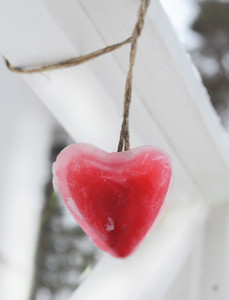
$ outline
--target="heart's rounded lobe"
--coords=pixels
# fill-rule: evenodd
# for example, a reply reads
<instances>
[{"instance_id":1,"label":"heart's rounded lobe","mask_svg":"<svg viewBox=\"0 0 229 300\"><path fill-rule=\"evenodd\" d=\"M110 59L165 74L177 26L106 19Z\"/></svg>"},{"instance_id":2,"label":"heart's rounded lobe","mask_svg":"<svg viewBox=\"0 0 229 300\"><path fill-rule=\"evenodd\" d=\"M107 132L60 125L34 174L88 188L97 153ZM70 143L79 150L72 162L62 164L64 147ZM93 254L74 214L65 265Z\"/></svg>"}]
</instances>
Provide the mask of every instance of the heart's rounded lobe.
<instances>
[{"instance_id":1,"label":"heart's rounded lobe","mask_svg":"<svg viewBox=\"0 0 229 300\"><path fill-rule=\"evenodd\" d=\"M156 220L161 214L165 207L165 198L170 184L172 172L170 160L165 152L151 146L143 146L123 152L108 153L88 144L74 144L65 148L58 156L53 168L53 181L55 188L62 197L75 219L82 228L90 237L99 248L117 257L126 257L134 251L152 227Z\"/></svg>"}]
</instances>

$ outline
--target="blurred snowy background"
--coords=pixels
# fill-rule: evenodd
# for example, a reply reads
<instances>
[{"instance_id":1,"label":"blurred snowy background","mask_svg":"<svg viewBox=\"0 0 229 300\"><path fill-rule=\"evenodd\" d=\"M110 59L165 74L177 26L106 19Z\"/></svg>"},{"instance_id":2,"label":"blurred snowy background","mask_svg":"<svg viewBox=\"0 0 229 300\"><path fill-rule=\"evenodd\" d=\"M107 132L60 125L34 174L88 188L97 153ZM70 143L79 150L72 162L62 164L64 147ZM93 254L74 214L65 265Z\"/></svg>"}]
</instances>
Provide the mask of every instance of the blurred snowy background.
<instances>
[{"instance_id":1,"label":"blurred snowy background","mask_svg":"<svg viewBox=\"0 0 229 300\"><path fill-rule=\"evenodd\" d=\"M83 279L89 274L91 269L101 255L100 251L92 244L78 226L54 193L51 182L51 164L61 149L72 142L70 138L47 111L32 92L26 86L22 79L7 71L1 59L0 64L0 138L1 142L0 155L1 166L0 173L0 242L0 299L35 300L65 300ZM210 95L213 104L220 116L225 127L229 130L229 3L225 1L161 0L164 7L184 47L188 50L201 74Z\"/></svg>"}]
</instances>

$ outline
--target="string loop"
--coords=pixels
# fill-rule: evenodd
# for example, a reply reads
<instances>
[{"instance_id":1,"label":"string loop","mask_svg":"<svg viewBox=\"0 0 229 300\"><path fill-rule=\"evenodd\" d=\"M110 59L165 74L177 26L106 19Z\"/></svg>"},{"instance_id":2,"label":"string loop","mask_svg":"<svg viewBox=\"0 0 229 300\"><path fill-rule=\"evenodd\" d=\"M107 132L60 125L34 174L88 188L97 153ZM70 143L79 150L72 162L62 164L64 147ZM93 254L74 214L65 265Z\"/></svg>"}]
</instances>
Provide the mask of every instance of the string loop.
<instances>
[{"instance_id":1,"label":"string loop","mask_svg":"<svg viewBox=\"0 0 229 300\"><path fill-rule=\"evenodd\" d=\"M129 112L132 94L133 76L133 70L136 56L138 39L142 32L144 25L145 16L151 0L142 0L138 10L138 14L137 21L135 25L131 36L122 42L112 45L88 54L56 63L42 66L35 68L25 68L15 67L5 58L4 58L7 68L13 72L27 74L37 73L72 67L77 65L82 64L95 58L115 50L129 43L131 44L130 50L129 65L125 87L124 101L123 114L123 120L120 133L120 137L117 151L120 152L124 150L126 151L130 149L129 126Z\"/></svg>"}]
</instances>

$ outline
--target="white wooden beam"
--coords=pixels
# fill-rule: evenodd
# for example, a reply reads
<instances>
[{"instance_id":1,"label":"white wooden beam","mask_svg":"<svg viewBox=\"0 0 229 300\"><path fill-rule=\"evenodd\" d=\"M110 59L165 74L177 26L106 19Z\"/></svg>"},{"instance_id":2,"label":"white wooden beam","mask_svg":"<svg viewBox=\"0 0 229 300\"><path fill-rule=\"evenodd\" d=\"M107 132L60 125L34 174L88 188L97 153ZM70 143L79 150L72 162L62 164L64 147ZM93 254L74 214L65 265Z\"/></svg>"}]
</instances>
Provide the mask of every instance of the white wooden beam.
<instances>
[{"instance_id":1,"label":"white wooden beam","mask_svg":"<svg viewBox=\"0 0 229 300\"><path fill-rule=\"evenodd\" d=\"M82 142L88 142L109 151L116 151L121 123L123 95L125 80L125 73L113 56L109 54L85 65L75 68L42 74L38 74L23 76L29 85L72 136L76 140ZM9 0L1 7L0 30L1 52L11 60L14 65L25 66L56 61L89 52L103 46L104 42L85 12L77 1L69 1L64 3L60 1L52 2L35 0L32 5L28 5L26 0L19 3L14 0ZM131 145L152 144L166 149L172 157L174 165L174 186L173 190L175 197L184 200L196 201L201 198L199 186L183 164L167 138L161 130L160 125L155 122L150 112L142 102L138 95L134 93L131 111ZM128 46L118 51L128 62ZM10 21L5 17L12 6L16 12ZM70 27L69 20L74 21ZM75 36L76 41L69 40ZM135 12L133 18L137 17ZM25 5L27 9L23 9Z\"/></svg>"},{"instance_id":2,"label":"white wooden beam","mask_svg":"<svg viewBox=\"0 0 229 300\"><path fill-rule=\"evenodd\" d=\"M206 223L206 227L204 239L203 241L205 246L204 248L203 263L203 272L201 290L202 294L200 299L207 300L229 299L228 274L229 276L229 221L229 203L225 202L224 204L218 205L213 206L209 211L209 217Z\"/></svg>"},{"instance_id":3,"label":"white wooden beam","mask_svg":"<svg viewBox=\"0 0 229 300\"><path fill-rule=\"evenodd\" d=\"M136 93L133 100L132 111L138 109L138 99L148 113L181 162L183 166L192 177L200 188L207 200L216 199L226 199L229 192L228 182L229 174L229 141L210 103L208 95L202 85L199 75L191 63L189 58L184 52L177 39L169 22L158 1L152 1L146 20L145 27L139 43L137 59L134 76L134 84ZM129 36L136 20L136 12L140 1L125 0L119 1L90 0L78 1L82 10L75 1L68 1L67 5L61 1L47 0L46 4L75 47L81 47L81 51L87 52L91 49L101 47L104 40L107 45L124 39ZM111 64L106 64L105 75L100 73L101 64L95 62L89 65L90 69L109 91L112 96L113 91L119 89L123 82L117 77L113 81L110 73L115 71ZM112 53L122 72L126 73L128 62L128 47L125 49ZM131 122L134 129L142 137L147 129L141 130L142 126L136 121L136 117L132 115ZM76 39L83 24L85 25L81 39ZM114 101L120 106L120 97L115 93ZM108 82L117 87L113 89ZM148 127L149 133L152 127Z\"/></svg>"},{"instance_id":4,"label":"white wooden beam","mask_svg":"<svg viewBox=\"0 0 229 300\"><path fill-rule=\"evenodd\" d=\"M229 174L227 152L229 148L227 140L205 92L190 63L185 56L158 1L153 1L147 16L144 32L140 40L134 78L135 91L131 111L132 147L141 144L153 144L165 148L171 155L174 161L175 187L184 198L187 192L190 198L199 198L197 190L200 190L206 199L224 199L229 193L227 181ZM37 0L30 4L25 0L19 4L16 0L11 0L1 4L0 35L0 49L15 65L26 66L56 61L86 53L112 43L118 42L129 36L136 19L138 1L106 1L102 0L68 1L53 0L41 1ZM120 128L125 75L127 68L129 47L125 46L111 55L107 55L85 65L72 69L46 74L23 76L27 82L76 140L90 142L110 151L115 151ZM12 18L8 18L8 13L13 6ZM176 181L180 181L177 189ZM111 14L104 13L112 10Z\"/></svg>"}]
</instances>

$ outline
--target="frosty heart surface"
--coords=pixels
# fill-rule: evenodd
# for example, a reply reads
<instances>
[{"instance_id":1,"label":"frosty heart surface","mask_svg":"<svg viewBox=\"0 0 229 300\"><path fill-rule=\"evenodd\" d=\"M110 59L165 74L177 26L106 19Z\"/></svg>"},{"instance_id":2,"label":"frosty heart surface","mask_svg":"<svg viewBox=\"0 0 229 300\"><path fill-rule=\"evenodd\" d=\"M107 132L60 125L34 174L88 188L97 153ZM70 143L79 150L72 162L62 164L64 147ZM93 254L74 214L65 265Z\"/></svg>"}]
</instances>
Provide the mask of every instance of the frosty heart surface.
<instances>
[{"instance_id":1,"label":"frosty heart surface","mask_svg":"<svg viewBox=\"0 0 229 300\"><path fill-rule=\"evenodd\" d=\"M125 257L133 252L144 238L162 212L165 206L165 199L169 186L172 173L170 160L164 152L151 146L143 146L122 152L108 153L93 146L88 144L74 144L65 148L58 156L53 168L53 181L55 189L59 192L77 222L99 248L117 257Z\"/></svg>"}]
</instances>

